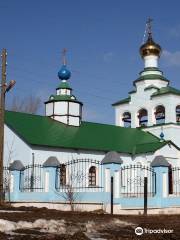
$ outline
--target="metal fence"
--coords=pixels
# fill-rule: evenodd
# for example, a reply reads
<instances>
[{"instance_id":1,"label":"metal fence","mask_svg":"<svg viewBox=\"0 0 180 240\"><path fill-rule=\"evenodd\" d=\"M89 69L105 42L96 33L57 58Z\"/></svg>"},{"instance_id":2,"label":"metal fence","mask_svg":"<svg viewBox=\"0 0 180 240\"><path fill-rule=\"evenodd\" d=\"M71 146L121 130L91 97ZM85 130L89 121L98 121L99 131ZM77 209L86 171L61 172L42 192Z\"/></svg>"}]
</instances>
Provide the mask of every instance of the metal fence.
<instances>
[{"instance_id":1,"label":"metal fence","mask_svg":"<svg viewBox=\"0 0 180 240\"><path fill-rule=\"evenodd\" d=\"M169 194L180 195L180 167L175 167L173 168L169 168Z\"/></svg>"},{"instance_id":2,"label":"metal fence","mask_svg":"<svg viewBox=\"0 0 180 240\"><path fill-rule=\"evenodd\" d=\"M27 165L24 170L20 171L20 191L25 192L40 192L44 191L44 175L43 166L38 164L33 164L35 165Z\"/></svg>"},{"instance_id":3,"label":"metal fence","mask_svg":"<svg viewBox=\"0 0 180 240\"><path fill-rule=\"evenodd\" d=\"M151 197L155 195L156 191L156 174L152 168L146 166L138 165L129 165L121 168L120 173L120 189L121 197L143 197L144 195L144 177L147 177L147 184L148 196Z\"/></svg>"},{"instance_id":4,"label":"metal fence","mask_svg":"<svg viewBox=\"0 0 180 240\"><path fill-rule=\"evenodd\" d=\"M57 166L56 175L56 182L55 186L57 191L62 191L91 192L96 192L103 191L102 182L103 173L102 168L100 161L89 159L77 159L64 163L66 164L61 164L58 168Z\"/></svg>"}]
</instances>

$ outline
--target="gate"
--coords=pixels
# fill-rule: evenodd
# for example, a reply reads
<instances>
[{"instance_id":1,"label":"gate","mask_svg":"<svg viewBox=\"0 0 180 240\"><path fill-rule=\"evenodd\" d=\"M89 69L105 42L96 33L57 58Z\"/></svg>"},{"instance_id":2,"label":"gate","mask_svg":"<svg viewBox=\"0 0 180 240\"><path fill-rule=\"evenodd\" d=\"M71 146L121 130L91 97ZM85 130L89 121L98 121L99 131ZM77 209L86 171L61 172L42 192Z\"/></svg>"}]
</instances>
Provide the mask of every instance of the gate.
<instances>
[{"instance_id":1,"label":"gate","mask_svg":"<svg viewBox=\"0 0 180 240\"><path fill-rule=\"evenodd\" d=\"M102 173L103 175L102 166L100 162L100 161L89 159L77 159L65 163L60 165L61 166L57 167L56 174L56 182L55 186L57 191L65 191L69 188L73 189L73 191L80 192L98 192L103 190L102 183Z\"/></svg>"},{"instance_id":2,"label":"gate","mask_svg":"<svg viewBox=\"0 0 180 240\"><path fill-rule=\"evenodd\" d=\"M170 167L169 170L169 194L180 195L180 167Z\"/></svg>"},{"instance_id":3,"label":"gate","mask_svg":"<svg viewBox=\"0 0 180 240\"><path fill-rule=\"evenodd\" d=\"M121 197L144 197L144 177L147 177L148 183L147 187L147 191L148 197L151 197L155 195L156 191L156 174L152 168L150 167L139 165L129 165L121 168L120 173L120 189Z\"/></svg>"},{"instance_id":4,"label":"gate","mask_svg":"<svg viewBox=\"0 0 180 240\"><path fill-rule=\"evenodd\" d=\"M20 191L25 192L40 192L44 191L44 175L43 166L38 164L33 164L35 165L27 165L24 170L20 171Z\"/></svg>"}]
</instances>

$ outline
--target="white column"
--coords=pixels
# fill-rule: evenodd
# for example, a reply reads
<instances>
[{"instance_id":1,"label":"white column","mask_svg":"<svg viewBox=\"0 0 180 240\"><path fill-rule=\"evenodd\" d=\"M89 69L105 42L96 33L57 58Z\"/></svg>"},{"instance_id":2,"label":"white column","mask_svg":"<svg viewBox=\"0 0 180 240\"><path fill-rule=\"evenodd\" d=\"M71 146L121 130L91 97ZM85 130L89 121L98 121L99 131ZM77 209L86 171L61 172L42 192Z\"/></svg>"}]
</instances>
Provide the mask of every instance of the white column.
<instances>
[{"instance_id":1,"label":"white column","mask_svg":"<svg viewBox=\"0 0 180 240\"><path fill-rule=\"evenodd\" d=\"M119 171L115 171L114 176L114 196L115 198L119 198L120 190L120 172Z\"/></svg>"},{"instance_id":2,"label":"white column","mask_svg":"<svg viewBox=\"0 0 180 240\"><path fill-rule=\"evenodd\" d=\"M163 185L163 197L167 197L168 196L167 189L168 189L167 186L167 173L163 173L163 183L162 181Z\"/></svg>"},{"instance_id":3,"label":"white column","mask_svg":"<svg viewBox=\"0 0 180 240\"><path fill-rule=\"evenodd\" d=\"M14 178L13 174L10 173L10 192L13 192L14 186Z\"/></svg>"},{"instance_id":4,"label":"white column","mask_svg":"<svg viewBox=\"0 0 180 240\"><path fill-rule=\"evenodd\" d=\"M110 192L110 170L111 169L107 168L105 170L105 175L104 179L105 183L105 192Z\"/></svg>"},{"instance_id":5,"label":"white column","mask_svg":"<svg viewBox=\"0 0 180 240\"><path fill-rule=\"evenodd\" d=\"M165 122L167 123L172 122L176 123L176 108L174 104L167 104L165 107Z\"/></svg>"},{"instance_id":6,"label":"white column","mask_svg":"<svg viewBox=\"0 0 180 240\"><path fill-rule=\"evenodd\" d=\"M45 172L45 192L49 192L49 172Z\"/></svg>"},{"instance_id":7,"label":"white column","mask_svg":"<svg viewBox=\"0 0 180 240\"><path fill-rule=\"evenodd\" d=\"M150 67L154 67L158 68L158 58L160 57L153 55L148 55L150 56L145 56L144 59L144 67L146 68Z\"/></svg>"}]
</instances>

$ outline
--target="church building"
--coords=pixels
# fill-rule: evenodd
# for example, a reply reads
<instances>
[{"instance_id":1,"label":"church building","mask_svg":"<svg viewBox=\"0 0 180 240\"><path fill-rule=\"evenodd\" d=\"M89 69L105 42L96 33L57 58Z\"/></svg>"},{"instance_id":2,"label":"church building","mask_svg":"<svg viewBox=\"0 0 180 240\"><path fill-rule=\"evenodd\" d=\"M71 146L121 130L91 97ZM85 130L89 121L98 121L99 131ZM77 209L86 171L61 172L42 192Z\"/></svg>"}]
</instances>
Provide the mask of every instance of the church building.
<instances>
[{"instance_id":1,"label":"church building","mask_svg":"<svg viewBox=\"0 0 180 240\"><path fill-rule=\"evenodd\" d=\"M83 120L83 103L75 95L70 85L71 73L67 66L65 54L63 58L63 64L57 75L60 81L56 89L56 93L49 96L45 104L45 116L36 115L18 112L6 111L5 120L4 165L4 186L5 192L10 192L10 199L16 206L27 205L55 207L61 209L67 209L70 204L67 193L70 189L77 196L73 203L78 208L89 210L102 209L108 212L109 206L113 204L115 213L122 213L128 209L141 211L143 207L144 183L144 178L147 177L148 209L173 209L180 204L180 137L180 90L171 87L169 81L158 67L158 63L162 50L160 45L153 41L150 23L148 23L147 41L140 48L140 54L144 62L144 69L140 72L139 76L133 83L134 89L128 93L127 97L112 104L115 110L115 125L87 122Z\"/></svg>"}]
</instances>

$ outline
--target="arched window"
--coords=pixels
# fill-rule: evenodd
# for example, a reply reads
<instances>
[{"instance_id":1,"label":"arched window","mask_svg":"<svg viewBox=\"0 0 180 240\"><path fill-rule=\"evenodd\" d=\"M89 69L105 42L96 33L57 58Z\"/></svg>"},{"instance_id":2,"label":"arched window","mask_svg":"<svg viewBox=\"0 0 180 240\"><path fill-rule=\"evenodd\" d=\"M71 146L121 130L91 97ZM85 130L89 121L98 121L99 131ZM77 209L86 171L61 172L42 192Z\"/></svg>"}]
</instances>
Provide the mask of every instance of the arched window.
<instances>
[{"instance_id":1,"label":"arched window","mask_svg":"<svg viewBox=\"0 0 180 240\"><path fill-rule=\"evenodd\" d=\"M96 186L96 167L95 166L91 166L89 170L89 186Z\"/></svg>"},{"instance_id":2,"label":"arched window","mask_svg":"<svg viewBox=\"0 0 180 240\"><path fill-rule=\"evenodd\" d=\"M176 122L179 123L180 123L180 106L179 104L176 108Z\"/></svg>"},{"instance_id":3,"label":"arched window","mask_svg":"<svg viewBox=\"0 0 180 240\"><path fill-rule=\"evenodd\" d=\"M131 113L127 112L125 112L124 111L122 120L124 124L124 127L131 127Z\"/></svg>"},{"instance_id":4,"label":"arched window","mask_svg":"<svg viewBox=\"0 0 180 240\"><path fill-rule=\"evenodd\" d=\"M60 167L60 185L66 185L66 168L65 164L61 164Z\"/></svg>"},{"instance_id":5,"label":"arched window","mask_svg":"<svg viewBox=\"0 0 180 240\"><path fill-rule=\"evenodd\" d=\"M139 126L147 126L148 120L148 113L146 109L141 109L140 111L139 109L138 116L139 122Z\"/></svg>"},{"instance_id":6,"label":"arched window","mask_svg":"<svg viewBox=\"0 0 180 240\"><path fill-rule=\"evenodd\" d=\"M155 114L156 124L161 124L165 123L165 110L164 106L160 105L156 107L155 110Z\"/></svg>"}]
</instances>

